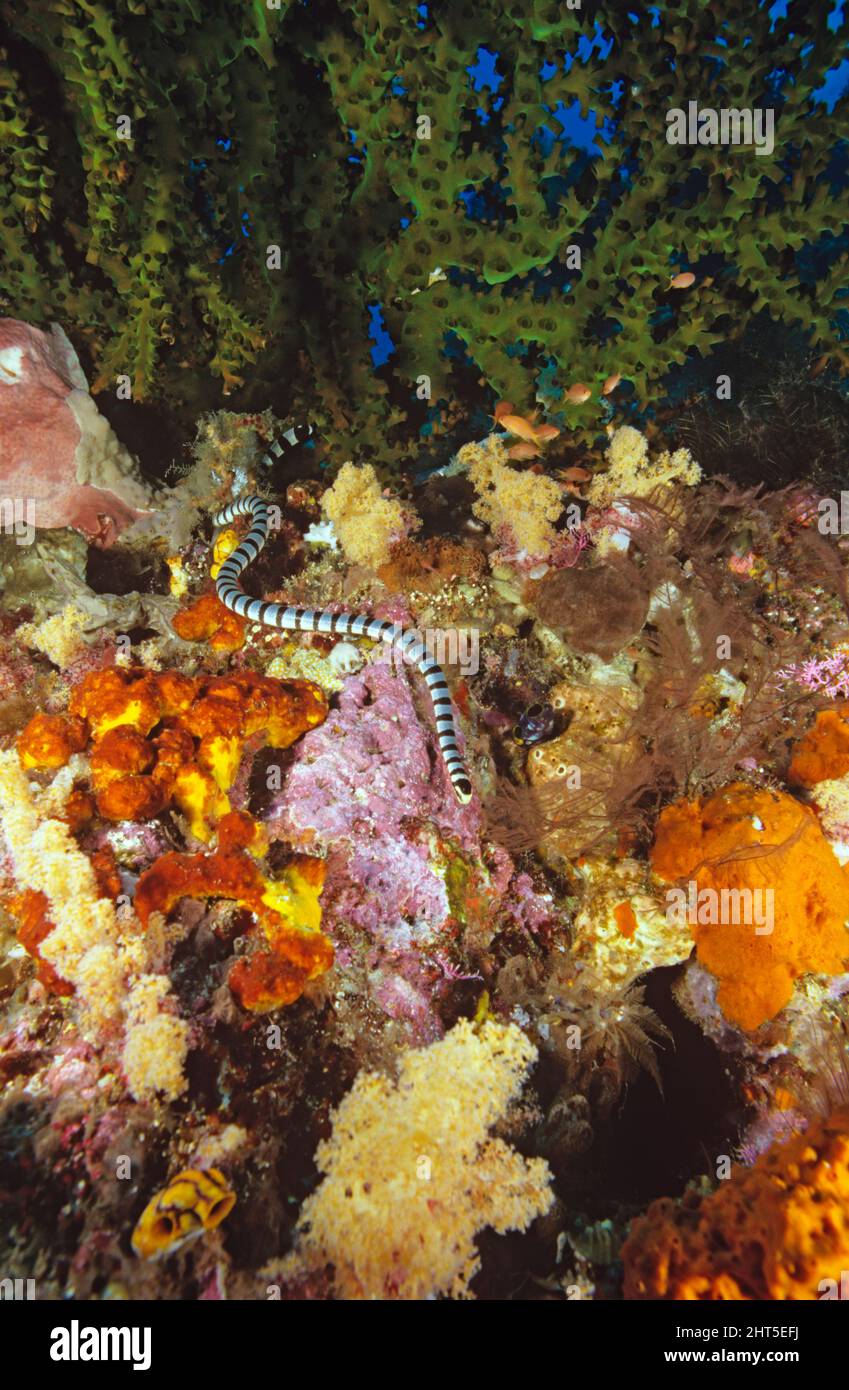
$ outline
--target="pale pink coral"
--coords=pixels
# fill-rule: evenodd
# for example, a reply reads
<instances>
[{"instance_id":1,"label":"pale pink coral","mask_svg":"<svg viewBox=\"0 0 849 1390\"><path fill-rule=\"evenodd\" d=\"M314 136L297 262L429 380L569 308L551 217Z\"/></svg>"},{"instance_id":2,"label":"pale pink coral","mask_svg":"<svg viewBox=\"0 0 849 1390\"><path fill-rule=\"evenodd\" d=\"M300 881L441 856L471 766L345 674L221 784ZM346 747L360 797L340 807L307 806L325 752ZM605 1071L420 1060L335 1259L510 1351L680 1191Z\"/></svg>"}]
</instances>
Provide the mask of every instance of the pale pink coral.
<instances>
[{"instance_id":1,"label":"pale pink coral","mask_svg":"<svg viewBox=\"0 0 849 1390\"><path fill-rule=\"evenodd\" d=\"M320 843L329 844L342 838L361 844L377 831L395 837L406 820L429 821L443 837L450 837L468 851L476 847L481 815L475 805L459 806L417 710L406 671L396 673L386 657L371 663L345 683L337 711L332 711L322 727L311 731L301 740L279 809L281 834L288 826L298 835L312 833ZM419 699L428 700L422 688Z\"/></svg>"}]
</instances>

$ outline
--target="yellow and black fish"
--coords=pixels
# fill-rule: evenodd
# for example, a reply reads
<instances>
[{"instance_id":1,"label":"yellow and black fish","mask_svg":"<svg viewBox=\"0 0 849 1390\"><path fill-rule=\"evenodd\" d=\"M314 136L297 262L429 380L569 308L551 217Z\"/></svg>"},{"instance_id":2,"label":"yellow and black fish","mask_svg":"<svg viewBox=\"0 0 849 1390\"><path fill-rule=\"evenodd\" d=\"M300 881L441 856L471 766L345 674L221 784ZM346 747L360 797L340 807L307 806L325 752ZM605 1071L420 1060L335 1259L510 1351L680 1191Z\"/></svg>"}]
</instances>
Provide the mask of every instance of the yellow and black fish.
<instances>
[{"instance_id":1,"label":"yellow and black fish","mask_svg":"<svg viewBox=\"0 0 849 1390\"><path fill-rule=\"evenodd\" d=\"M181 1171L148 1203L133 1232L132 1245L135 1252L141 1259L155 1259L172 1253L187 1241L200 1236L218 1226L232 1210L236 1197L219 1170L212 1168L206 1170L190 1169Z\"/></svg>"}]
</instances>

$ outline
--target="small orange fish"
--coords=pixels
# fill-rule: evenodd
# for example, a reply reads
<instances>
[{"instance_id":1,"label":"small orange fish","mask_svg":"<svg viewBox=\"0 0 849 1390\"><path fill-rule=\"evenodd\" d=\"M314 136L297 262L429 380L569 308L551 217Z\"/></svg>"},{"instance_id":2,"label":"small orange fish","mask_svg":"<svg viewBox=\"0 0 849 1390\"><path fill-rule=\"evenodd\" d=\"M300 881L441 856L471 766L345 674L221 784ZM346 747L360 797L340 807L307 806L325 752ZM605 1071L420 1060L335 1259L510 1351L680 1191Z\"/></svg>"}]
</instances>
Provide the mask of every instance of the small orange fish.
<instances>
[{"instance_id":1,"label":"small orange fish","mask_svg":"<svg viewBox=\"0 0 849 1390\"><path fill-rule=\"evenodd\" d=\"M602 394L607 395L614 391L622 379L620 373L614 373L607 377L602 388Z\"/></svg>"},{"instance_id":2,"label":"small orange fish","mask_svg":"<svg viewBox=\"0 0 849 1390\"><path fill-rule=\"evenodd\" d=\"M527 460L539 457L540 451L537 445L531 442L524 441L512 446L508 450L508 457L516 461Z\"/></svg>"},{"instance_id":3,"label":"small orange fish","mask_svg":"<svg viewBox=\"0 0 849 1390\"><path fill-rule=\"evenodd\" d=\"M179 1173L148 1203L134 1230L131 1243L136 1254L143 1259L155 1259L171 1254L186 1242L215 1228L227 1217L237 1199L219 1169L211 1168L207 1170L188 1169Z\"/></svg>"},{"instance_id":4,"label":"small orange fish","mask_svg":"<svg viewBox=\"0 0 849 1390\"><path fill-rule=\"evenodd\" d=\"M584 468L577 466L573 466L558 472L558 477L567 482L581 482L588 481L592 476L591 472Z\"/></svg>"},{"instance_id":5,"label":"small orange fish","mask_svg":"<svg viewBox=\"0 0 849 1390\"><path fill-rule=\"evenodd\" d=\"M531 422L523 417L511 413L500 418L499 422L506 431L527 442L535 442L536 438L535 428Z\"/></svg>"},{"instance_id":6,"label":"small orange fish","mask_svg":"<svg viewBox=\"0 0 849 1390\"><path fill-rule=\"evenodd\" d=\"M670 279L669 286L670 289L687 289L695 283L696 277L693 272L688 271L679 273Z\"/></svg>"},{"instance_id":7,"label":"small orange fish","mask_svg":"<svg viewBox=\"0 0 849 1390\"><path fill-rule=\"evenodd\" d=\"M551 424L536 424L536 415L525 417L518 415L510 402L501 402L496 408L494 418L507 432L514 435L527 444L534 445L548 442L559 435L559 429ZM525 453L513 455L511 451L511 457L533 457L534 455Z\"/></svg>"},{"instance_id":8,"label":"small orange fish","mask_svg":"<svg viewBox=\"0 0 849 1390\"><path fill-rule=\"evenodd\" d=\"M571 386L565 393L565 399L571 403L577 404L581 404L588 400L591 396L592 392L588 386L579 382Z\"/></svg>"}]
</instances>

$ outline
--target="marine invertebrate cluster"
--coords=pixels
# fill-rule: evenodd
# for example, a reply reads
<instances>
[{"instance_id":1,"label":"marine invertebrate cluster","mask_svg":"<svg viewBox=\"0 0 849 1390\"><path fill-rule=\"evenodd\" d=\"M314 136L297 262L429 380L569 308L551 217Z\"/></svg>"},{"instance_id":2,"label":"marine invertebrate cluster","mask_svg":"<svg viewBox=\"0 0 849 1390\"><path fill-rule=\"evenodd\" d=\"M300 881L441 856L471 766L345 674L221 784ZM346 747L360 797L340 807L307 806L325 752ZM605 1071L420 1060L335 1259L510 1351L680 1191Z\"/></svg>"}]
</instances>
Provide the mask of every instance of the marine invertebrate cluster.
<instances>
[{"instance_id":1,"label":"marine invertebrate cluster","mask_svg":"<svg viewBox=\"0 0 849 1390\"><path fill-rule=\"evenodd\" d=\"M120 882L107 892L97 876L97 855L90 861L73 840L71 832L96 819L115 824L148 822L171 805L181 810L193 837L207 843L217 831L218 851L208 855L161 855L139 880L133 905L143 928L154 911L166 913L183 897L225 897L242 903L263 925L250 956L237 962L230 985L247 1008L268 1009L297 999L306 981L330 967L333 948L319 930L318 897L325 872L322 861L299 859L274 881L264 877L247 852L263 855L269 846L250 817L231 810L228 796L246 741L261 733L273 747L285 748L327 713L324 695L307 682L284 684L248 671L224 678L194 679L177 674L108 668L91 673L72 691L68 715L36 715L19 735L18 750L7 755L3 827L12 850L16 879L30 894L11 903L21 923L20 939L37 959L44 983L60 992L76 991L100 1028L124 1012L127 1033L122 1062L133 1094L179 1093L187 1030L169 1011L167 978L144 975L144 947L123 940L110 898L118 897ZM59 819L36 826L36 814L22 769L70 771ZM74 922L74 908L57 885L72 869L82 902L93 900L89 916ZM32 854L50 852L49 866L31 873ZM71 760L88 748L88 763L75 768ZM13 816L23 807L27 814L16 832Z\"/></svg>"},{"instance_id":2,"label":"marine invertebrate cluster","mask_svg":"<svg viewBox=\"0 0 849 1390\"><path fill-rule=\"evenodd\" d=\"M336 1294L343 1297L413 1299L437 1295L472 1296L470 1285L480 1263L473 1239L486 1226L498 1232L525 1228L550 1208L549 1170L541 1159L526 1159L489 1132L518 1094L536 1051L518 1028L486 1022L476 1031L468 1021L460 1021L443 1040L402 1055L397 1083L379 1074L361 1074L335 1113L332 1136L320 1145L316 1157L324 1179L300 1210L298 1247L283 1273L294 1279L331 1263Z\"/></svg>"},{"instance_id":3,"label":"marine invertebrate cluster","mask_svg":"<svg viewBox=\"0 0 849 1390\"><path fill-rule=\"evenodd\" d=\"M184 1089L183 1063L188 1045L188 1025L171 1012L169 980L148 974L148 952L144 939L133 928L132 917L120 921L113 902L102 893L93 865L77 845L67 824L42 814L14 748L0 754L0 805L4 835L18 884L43 896L51 930L40 934L36 953L77 993L83 1012L83 1025L95 1041L116 1028L125 1027L125 1068L131 1092L139 1099L162 1091L173 1098Z\"/></svg>"},{"instance_id":4,"label":"marine invertebrate cluster","mask_svg":"<svg viewBox=\"0 0 849 1390\"><path fill-rule=\"evenodd\" d=\"M473 509L476 515L490 527L506 554L531 566L547 559L556 540L553 524L563 511L564 501L559 484L541 474L520 471L510 465L504 435L491 435L482 443L465 444L458 452L458 462L466 467L477 496Z\"/></svg>"},{"instance_id":5,"label":"marine invertebrate cluster","mask_svg":"<svg viewBox=\"0 0 849 1390\"><path fill-rule=\"evenodd\" d=\"M811 810L783 792L755 790L744 784L733 784L701 801L682 801L663 809L650 855L653 870L667 882L682 883L681 916L691 922L699 959L719 978L718 1002L727 1018L750 1031L772 1017L790 1000L795 979L807 972L837 974L849 964L849 877L835 856Z\"/></svg>"},{"instance_id":6,"label":"marine invertebrate cluster","mask_svg":"<svg viewBox=\"0 0 849 1390\"><path fill-rule=\"evenodd\" d=\"M634 1224L621 1253L625 1268L625 1298L638 1299L732 1300L813 1300L836 1296L849 1254L849 1111L839 1110L801 1135L774 1146L750 1168L736 1166L728 1179L707 1197L691 1191L679 1201L665 1198L657 1201Z\"/></svg>"},{"instance_id":7,"label":"marine invertebrate cluster","mask_svg":"<svg viewBox=\"0 0 849 1390\"><path fill-rule=\"evenodd\" d=\"M285 748L325 717L327 709L325 694L309 682L282 682L247 671L223 677L191 678L176 672L151 672L143 668L107 668L91 673L72 691L68 717L58 717L60 753L38 752L45 722L40 715L20 734L20 748L32 767L35 757L57 757L69 746L67 728L82 720L91 740L92 784L99 814L108 820L148 820L173 802L187 818L194 837L208 843L217 820L231 809L226 794L232 784L247 740L263 732L272 747Z\"/></svg>"},{"instance_id":8,"label":"marine invertebrate cluster","mask_svg":"<svg viewBox=\"0 0 849 1390\"><path fill-rule=\"evenodd\" d=\"M230 987L245 1008L264 1012L297 1000L307 982L328 970L333 962L333 946L320 930L321 913L318 901L324 881L326 864L319 859L296 855L276 880L266 878L249 854L265 852L257 826L245 813L233 812L225 816L219 827L219 848L215 853L191 855L168 853L156 860L139 878L134 903L141 925L146 927L153 912L167 914L184 898L231 900L252 912L262 928L248 939L255 950L239 959L229 974Z\"/></svg>"},{"instance_id":9,"label":"marine invertebrate cluster","mask_svg":"<svg viewBox=\"0 0 849 1390\"><path fill-rule=\"evenodd\" d=\"M399 501L384 496L373 466L369 464L358 466L349 461L342 466L333 484L322 496L321 505L349 562L377 569L388 561L392 544L405 538L416 518L406 515Z\"/></svg>"}]
</instances>

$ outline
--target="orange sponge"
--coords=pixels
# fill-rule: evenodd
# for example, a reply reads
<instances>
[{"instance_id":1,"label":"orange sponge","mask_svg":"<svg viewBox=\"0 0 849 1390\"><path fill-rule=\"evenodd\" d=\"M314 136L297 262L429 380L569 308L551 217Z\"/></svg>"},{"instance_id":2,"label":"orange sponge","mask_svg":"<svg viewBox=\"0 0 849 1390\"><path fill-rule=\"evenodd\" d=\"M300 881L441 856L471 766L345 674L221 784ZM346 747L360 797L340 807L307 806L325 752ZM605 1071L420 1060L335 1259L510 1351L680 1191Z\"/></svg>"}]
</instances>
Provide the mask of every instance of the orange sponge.
<instances>
[{"instance_id":1,"label":"orange sponge","mask_svg":"<svg viewBox=\"0 0 849 1390\"><path fill-rule=\"evenodd\" d=\"M72 692L69 703L69 712L88 720L95 738L120 725L130 725L145 736L160 718L161 714L155 679L152 673L143 670L123 671L113 668L105 668L88 675Z\"/></svg>"},{"instance_id":2,"label":"orange sponge","mask_svg":"<svg viewBox=\"0 0 849 1390\"><path fill-rule=\"evenodd\" d=\"M788 782L809 788L826 779L839 779L849 772L849 704L819 712L812 727L795 748L788 773Z\"/></svg>"},{"instance_id":3,"label":"orange sponge","mask_svg":"<svg viewBox=\"0 0 849 1390\"><path fill-rule=\"evenodd\" d=\"M167 800L161 788L151 776L146 775L154 762L155 750L151 743L130 725L120 725L109 730L95 745L90 762L92 783L96 793L97 810L104 819L116 822L127 820L147 821L163 809Z\"/></svg>"},{"instance_id":4,"label":"orange sponge","mask_svg":"<svg viewBox=\"0 0 849 1390\"><path fill-rule=\"evenodd\" d=\"M180 637L187 641L208 640L213 649L221 651L234 651L244 646L247 622L229 610L213 592L200 598L187 608L176 614L173 620L173 627Z\"/></svg>"},{"instance_id":5,"label":"orange sponge","mask_svg":"<svg viewBox=\"0 0 849 1390\"><path fill-rule=\"evenodd\" d=\"M680 882L692 894L691 884L735 904L740 920L701 911L691 924L699 959L719 980L718 1002L727 1019L751 1031L780 1011L791 998L795 979L807 973L839 974L849 960L849 873L841 867L811 810L784 792L760 790L742 783L730 785L706 799L676 802L661 812L650 857L653 869L663 880ZM766 931L744 911L747 903L772 903L772 929Z\"/></svg>"},{"instance_id":6,"label":"orange sponge","mask_svg":"<svg viewBox=\"0 0 849 1390\"><path fill-rule=\"evenodd\" d=\"M152 912L168 913L182 897L219 898L237 902L256 915L266 941L250 956L236 963L228 981L243 1006L254 1011L264 1011L290 1003L299 997L308 981L328 971L334 960L332 942L319 930L321 915L318 901L326 872L324 861L297 855L278 880L266 880L257 865L240 848L232 847L211 853L191 855L166 853L141 875L135 893L135 908L141 924L146 927ZM248 818L234 814L223 819L224 842L233 847L246 838Z\"/></svg>"},{"instance_id":7,"label":"orange sponge","mask_svg":"<svg viewBox=\"0 0 849 1390\"><path fill-rule=\"evenodd\" d=\"M91 765L97 810L105 820L146 821L172 802L187 816L193 835L203 841L210 841L215 823L230 810L227 794L238 769L246 739L263 732L272 747L284 748L327 717L327 699L319 687L308 681L280 681L248 670L223 677L187 677L175 671L152 673L139 668L124 670L110 668L90 674L72 691L69 716L37 716L21 735L22 747L43 761L28 766L60 766L76 748L86 746L86 719L94 737Z\"/></svg>"},{"instance_id":8,"label":"orange sponge","mask_svg":"<svg viewBox=\"0 0 849 1390\"><path fill-rule=\"evenodd\" d=\"M18 737L16 745L24 769L53 769L65 766L74 752L80 752L86 745L88 735L83 719L73 716L38 713L30 720Z\"/></svg>"},{"instance_id":9,"label":"orange sponge","mask_svg":"<svg viewBox=\"0 0 849 1390\"><path fill-rule=\"evenodd\" d=\"M679 1201L667 1198L656 1200L634 1224L622 1250L626 1300L817 1300L840 1284L841 1271L849 1269L849 1111L843 1108L805 1133L773 1147L750 1168L737 1166L715 1192L705 1198L691 1191Z\"/></svg>"}]
</instances>

